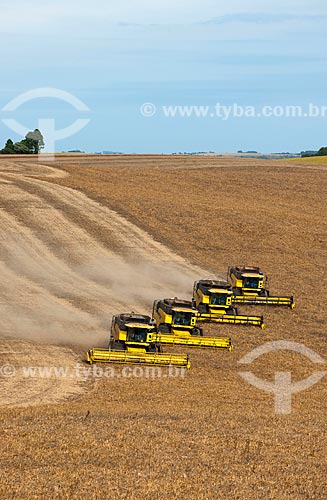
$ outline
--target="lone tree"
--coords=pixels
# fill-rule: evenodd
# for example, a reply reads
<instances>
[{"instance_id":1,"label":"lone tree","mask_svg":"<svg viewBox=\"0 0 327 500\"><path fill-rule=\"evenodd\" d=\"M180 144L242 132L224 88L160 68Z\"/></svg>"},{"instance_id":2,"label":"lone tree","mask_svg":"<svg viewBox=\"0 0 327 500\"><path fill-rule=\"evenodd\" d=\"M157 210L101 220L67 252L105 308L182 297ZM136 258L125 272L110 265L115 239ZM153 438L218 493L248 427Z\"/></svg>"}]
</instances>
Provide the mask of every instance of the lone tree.
<instances>
[{"instance_id":1,"label":"lone tree","mask_svg":"<svg viewBox=\"0 0 327 500\"><path fill-rule=\"evenodd\" d=\"M39 130L35 129L34 131L28 132L25 138L21 141L15 143L10 139L8 139L4 148L0 150L0 154L39 154L40 150L44 148L44 141L43 136Z\"/></svg>"},{"instance_id":2,"label":"lone tree","mask_svg":"<svg viewBox=\"0 0 327 500\"><path fill-rule=\"evenodd\" d=\"M28 132L26 136L25 140L30 140L37 144L34 144L34 154L39 154L40 150L44 148L45 144L44 145L44 140L43 136L39 130L40 129L36 129L32 132Z\"/></svg>"}]
</instances>

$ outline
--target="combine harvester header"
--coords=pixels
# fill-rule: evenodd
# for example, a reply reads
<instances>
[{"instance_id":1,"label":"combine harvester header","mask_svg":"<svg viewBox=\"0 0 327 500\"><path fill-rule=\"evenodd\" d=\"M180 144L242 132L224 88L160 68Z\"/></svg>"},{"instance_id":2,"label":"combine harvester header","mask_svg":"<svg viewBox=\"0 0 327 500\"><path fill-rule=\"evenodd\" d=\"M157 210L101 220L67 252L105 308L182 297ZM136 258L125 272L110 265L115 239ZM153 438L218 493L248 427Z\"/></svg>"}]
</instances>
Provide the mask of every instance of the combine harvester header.
<instances>
[{"instance_id":1,"label":"combine harvester header","mask_svg":"<svg viewBox=\"0 0 327 500\"><path fill-rule=\"evenodd\" d=\"M295 304L293 296L271 296L268 286L268 279L261 270L257 267L236 266L236 267L228 267L227 280L233 292L232 300L233 304L258 305L285 306L291 309L295 309Z\"/></svg>"},{"instance_id":2,"label":"combine harvester header","mask_svg":"<svg viewBox=\"0 0 327 500\"><path fill-rule=\"evenodd\" d=\"M231 338L227 337L195 337L190 335L186 337L181 337L177 335L161 334L157 334L156 339L159 343L169 345L174 345L190 347L207 348L218 348L227 350L232 351L233 347L232 346Z\"/></svg>"},{"instance_id":3,"label":"combine harvester header","mask_svg":"<svg viewBox=\"0 0 327 500\"><path fill-rule=\"evenodd\" d=\"M125 351L112 351L108 349L103 349L98 348L92 349L87 353L87 361L91 364L97 362L126 364L138 364L162 366L173 366L190 368L190 363L188 355L180 354L169 354L159 353L149 354L145 352L132 352L127 350Z\"/></svg>"}]
</instances>

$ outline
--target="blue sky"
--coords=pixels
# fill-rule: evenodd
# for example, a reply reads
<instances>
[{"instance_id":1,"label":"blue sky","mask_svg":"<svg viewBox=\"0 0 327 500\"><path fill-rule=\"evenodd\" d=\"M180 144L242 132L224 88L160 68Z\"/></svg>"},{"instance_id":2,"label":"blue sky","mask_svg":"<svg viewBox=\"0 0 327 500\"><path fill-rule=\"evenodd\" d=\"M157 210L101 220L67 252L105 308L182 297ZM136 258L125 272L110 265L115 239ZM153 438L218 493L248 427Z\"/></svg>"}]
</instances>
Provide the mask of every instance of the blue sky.
<instances>
[{"instance_id":1,"label":"blue sky","mask_svg":"<svg viewBox=\"0 0 327 500\"><path fill-rule=\"evenodd\" d=\"M246 106L283 105L327 105L327 5L326 1L276 0L272 2L253 1L187 0L151 0L117 1L107 0L82 1L12 0L1 2L0 53L1 63L0 108L21 93L40 87L53 87L73 93L91 109L89 113L76 112L67 104L56 100L43 98L25 104L10 115L31 129L37 127L39 118L54 118L58 128L67 127L77 118L90 118L90 124L80 132L57 143L57 151L77 148L92 152L106 150L130 152L227 151L254 149L264 152L298 151L327 145L326 117L310 118L231 118L225 121L218 118L166 118L161 111L161 105L202 105L213 106L218 102L227 106L235 103ZM154 117L142 117L139 107L145 102L154 103L158 110ZM0 143L9 137L20 138L0 121ZM9 112L1 111L1 118L8 118Z\"/></svg>"}]
</instances>

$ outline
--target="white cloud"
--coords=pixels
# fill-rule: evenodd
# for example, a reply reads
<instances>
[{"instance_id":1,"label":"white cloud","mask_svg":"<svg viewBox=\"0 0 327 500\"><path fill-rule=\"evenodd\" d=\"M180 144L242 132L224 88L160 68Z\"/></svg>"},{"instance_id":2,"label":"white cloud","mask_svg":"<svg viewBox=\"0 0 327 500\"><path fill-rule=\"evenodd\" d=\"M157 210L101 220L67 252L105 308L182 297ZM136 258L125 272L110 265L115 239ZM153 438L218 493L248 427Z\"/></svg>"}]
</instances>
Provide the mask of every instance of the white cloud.
<instances>
[{"instance_id":1,"label":"white cloud","mask_svg":"<svg viewBox=\"0 0 327 500\"><path fill-rule=\"evenodd\" d=\"M95 0L91 2L84 0L59 0L55 2L48 0L12 0L1 5L1 23L8 32L22 32L64 30L69 26L73 26L73 30L93 33L98 31L99 27L104 31L114 24L122 23L151 24L189 24L241 13L248 15L259 12L263 15L271 15L275 16L290 15L301 16L327 13L327 5L325 1L317 0L283 0L277 0L273 2L265 3L260 0L228 0L174 0L119 0Z\"/></svg>"},{"instance_id":2,"label":"white cloud","mask_svg":"<svg viewBox=\"0 0 327 500\"><path fill-rule=\"evenodd\" d=\"M239 12L241 13L229 14L214 18L203 23L206 24L220 25L237 23L246 24L255 24L262 25L277 24L289 22L302 22L307 23L314 22L316 23L321 21L326 23L327 17L326 15L312 15L282 14L255 12L251 13L245 12Z\"/></svg>"}]
</instances>

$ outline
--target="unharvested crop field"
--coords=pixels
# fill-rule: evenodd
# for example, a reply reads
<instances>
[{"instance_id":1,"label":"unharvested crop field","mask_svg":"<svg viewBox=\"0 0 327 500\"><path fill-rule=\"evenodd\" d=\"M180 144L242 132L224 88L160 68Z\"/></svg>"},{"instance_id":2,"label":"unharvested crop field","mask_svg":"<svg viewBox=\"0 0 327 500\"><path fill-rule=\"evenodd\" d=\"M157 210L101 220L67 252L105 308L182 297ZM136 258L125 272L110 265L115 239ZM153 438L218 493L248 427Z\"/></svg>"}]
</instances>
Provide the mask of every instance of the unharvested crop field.
<instances>
[{"instance_id":1,"label":"unharvested crop field","mask_svg":"<svg viewBox=\"0 0 327 500\"><path fill-rule=\"evenodd\" d=\"M55 162L37 162L32 158L0 158L0 266L2 287L0 292L1 334L0 364L15 367L13 376L0 377L1 473L0 499L147 499L323 500L326 496L326 377L310 389L293 395L291 415L275 415L273 396L246 383L238 374L245 369L237 362L254 348L270 340L289 340L302 343L327 359L326 338L327 285L326 280L327 242L326 218L327 166L324 160L268 161L212 157L58 155ZM76 377L76 367L90 346L105 347L112 313L151 310L153 299L176 295L190 297L193 279L217 275L224 276L229 264L259 265L269 274L272 293L295 295L296 309L241 309L265 315L266 329L206 325L207 334L233 337L233 353L178 348L174 351L190 353L192 367L184 377L167 377L165 369L154 378L144 376L124 377L120 366L111 377ZM293 382L325 369L296 352L280 351L262 356L246 369L271 382L277 372L292 372ZM24 367L62 367L68 369L68 377L25 377Z\"/></svg>"}]
</instances>

